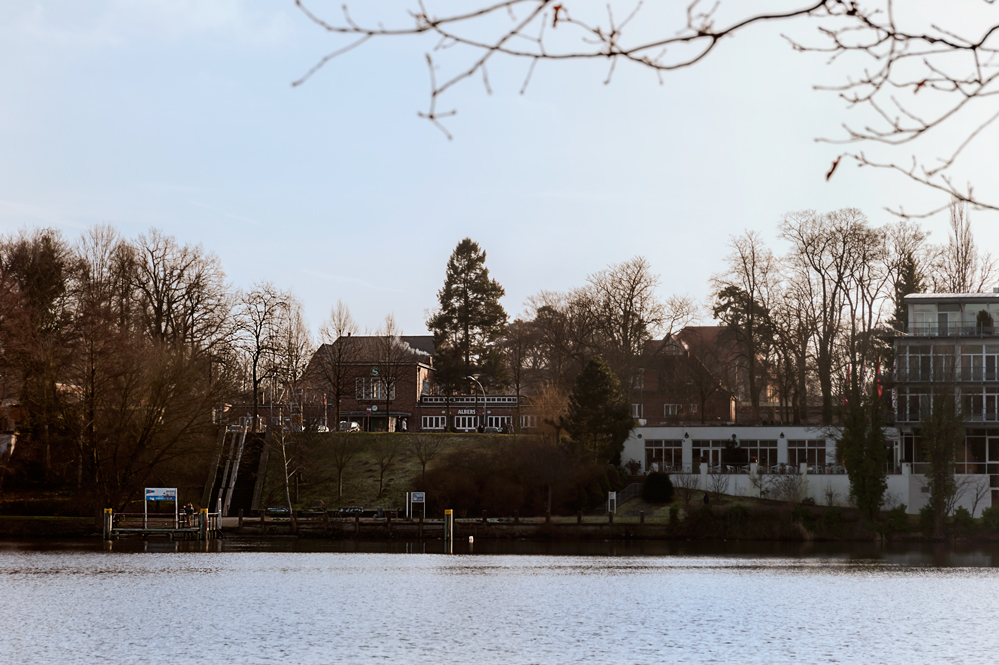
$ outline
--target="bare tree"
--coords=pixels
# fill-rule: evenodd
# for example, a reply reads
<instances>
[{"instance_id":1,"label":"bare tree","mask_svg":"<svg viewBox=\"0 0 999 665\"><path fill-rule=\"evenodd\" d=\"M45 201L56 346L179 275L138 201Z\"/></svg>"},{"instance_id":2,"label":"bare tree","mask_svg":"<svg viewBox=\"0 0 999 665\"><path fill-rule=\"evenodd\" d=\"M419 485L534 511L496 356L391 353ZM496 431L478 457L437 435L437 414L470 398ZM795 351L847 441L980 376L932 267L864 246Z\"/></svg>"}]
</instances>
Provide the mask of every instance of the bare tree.
<instances>
[{"instance_id":1,"label":"bare tree","mask_svg":"<svg viewBox=\"0 0 999 665\"><path fill-rule=\"evenodd\" d=\"M326 322L321 326L319 334L322 345L316 357L315 371L332 398L334 406L334 424L332 429L338 429L340 420L340 404L342 399L352 394L355 389L355 366L360 354L360 345L353 337L359 330L347 306L342 300L338 300Z\"/></svg>"},{"instance_id":2,"label":"bare tree","mask_svg":"<svg viewBox=\"0 0 999 665\"><path fill-rule=\"evenodd\" d=\"M351 463L363 447L360 437L348 432L341 432L337 431L332 433L326 438L329 454L337 474L338 499L343 496L343 482L345 473Z\"/></svg>"},{"instance_id":3,"label":"bare tree","mask_svg":"<svg viewBox=\"0 0 999 665\"><path fill-rule=\"evenodd\" d=\"M403 438L392 436L375 439L369 445L369 452L374 459L379 472L379 484L378 497L382 496L384 488L384 477L387 471L393 466L396 461L398 456L405 446Z\"/></svg>"},{"instance_id":4,"label":"bare tree","mask_svg":"<svg viewBox=\"0 0 999 665\"><path fill-rule=\"evenodd\" d=\"M409 445L414 454L421 466L421 483L424 481L426 468L428 464L434 460L446 447L446 442L444 434L416 434L410 437Z\"/></svg>"},{"instance_id":5,"label":"bare tree","mask_svg":"<svg viewBox=\"0 0 999 665\"><path fill-rule=\"evenodd\" d=\"M279 369L274 359L281 349L282 339L280 334L288 309L289 294L279 290L270 283L264 282L255 286L253 290L243 294L240 299L239 314L240 344L249 360L251 375L251 388L253 404L253 420L252 431L256 433L258 425L260 387L264 380L272 376Z\"/></svg>"},{"instance_id":6,"label":"bare tree","mask_svg":"<svg viewBox=\"0 0 999 665\"><path fill-rule=\"evenodd\" d=\"M765 368L773 343L773 330L770 313L770 301L777 273L777 263L771 251L766 247L758 233L748 230L744 235L730 239L730 254L726 257L727 271L711 279L715 300L714 313L725 325L725 333L734 340L738 355L745 367L753 422L760 422L760 395L765 377Z\"/></svg>"},{"instance_id":7,"label":"bare tree","mask_svg":"<svg viewBox=\"0 0 999 665\"><path fill-rule=\"evenodd\" d=\"M677 473L669 475L676 493L685 506L689 507L693 501L695 496L700 490L700 475L697 473Z\"/></svg>"},{"instance_id":8,"label":"bare tree","mask_svg":"<svg viewBox=\"0 0 999 665\"><path fill-rule=\"evenodd\" d=\"M731 480L731 475L720 473L710 473L708 479L708 490L718 498L724 494L728 494Z\"/></svg>"},{"instance_id":9,"label":"bare tree","mask_svg":"<svg viewBox=\"0 0 999 665\"><path fill-rule=\"evenodd\" d=\"M996 209L999 202L989 202L974 194L972 185L959 186L957 165L962 157L990 145L981 138L999 116L994 89L999 70L999 47L995 43L996 20L989 1L964 16L939 3L928 11L890 0L804 0L785 10L757 11L756 5L720 0L710 5L694 0L685 9L653 3L611 1L607 4L559 2L555 0L506 0L463 3L460 9L436 13L428 0L421 0L407 13L394 13L379 7L359 19L344 5L341 19L321 17L296 0L296 4L321 30L353 39L330 52L292 85L299 85L331 60L371 40L421 35L428 39L429 105L421 114L451 138L442 122L456 112L438 107L445 95L460 84L480 77L487 91L491 91L487 68L500 60L524 63L524 81L520 91L524 95L537 64L578 60L608 62L608 84L619 62L653 70L662 84L666 73L698 64L730 37L772 22L818 28L813 40L782 36L794 51L824 55L844 72L842 84L819 87L838 95L850 109L862 109L864 124L843 125L846 134L832 142L862 146L839 154L826 175L829 179L843 160L889 171L978 207ZM932 133L946 136L943 156L920 156L921 139ZM441 75L441 60L451 65L450 73ZM877 152L869 156L863 146Z\"/></svg>"},{"instance_id":10,"label":"bare tree","mask_svg":"<svg viewBox=\"0 0 999 665\"><path fill-rule=\"evenodd\" d=\"M949 293L984 293L995 279L997 272L997 263L990 253L981 251L975 241L966 204L955 199L950 204L950 234L947 245L939 251L933 277L935 291Z\"/></svg>"}]
</instances>

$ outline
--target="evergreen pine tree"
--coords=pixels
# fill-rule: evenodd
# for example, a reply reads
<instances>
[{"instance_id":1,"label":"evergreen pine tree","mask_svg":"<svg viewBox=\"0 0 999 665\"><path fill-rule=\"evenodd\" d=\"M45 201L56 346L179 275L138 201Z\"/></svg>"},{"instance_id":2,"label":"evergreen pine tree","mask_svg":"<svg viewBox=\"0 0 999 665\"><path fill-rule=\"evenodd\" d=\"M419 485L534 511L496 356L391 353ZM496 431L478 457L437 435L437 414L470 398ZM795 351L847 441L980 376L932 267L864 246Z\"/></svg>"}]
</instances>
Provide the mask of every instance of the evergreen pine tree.
<instances>
[{"instance_id":1,"label":"evergreen pine tree","mask_svg":"<svg viewBox=\"0 0 999 665\"><path fill-rule=\"evenodd\" d=\"M577 378L575 386L570 396L567 416L564 423L565 429L580 448L580 452L600 463L609 462L619 467L624 443L633 425L627 398L616 375L600 356L593 356Z\"/></svg>"},{"instance_id":2,"label":"evergreen pine tree","mask_svg":"<svg viewBox=\"0 0 999 665\"><path fill-rule=\"evenodd\" d=\"M496 374L494 363L489 362L491 349L504 330L508 317L499 300L505 293L503 287L489 276L489 270L485 267L486 253L471 239L465 238L456 247L448 261L444 284L438 295L439 306L426 323L434 336L436 348L448 347L454 350L462 364L461 375L480 374L482 383L495 386L502 383L502 377Z\"/></svg>"}]
</instances>

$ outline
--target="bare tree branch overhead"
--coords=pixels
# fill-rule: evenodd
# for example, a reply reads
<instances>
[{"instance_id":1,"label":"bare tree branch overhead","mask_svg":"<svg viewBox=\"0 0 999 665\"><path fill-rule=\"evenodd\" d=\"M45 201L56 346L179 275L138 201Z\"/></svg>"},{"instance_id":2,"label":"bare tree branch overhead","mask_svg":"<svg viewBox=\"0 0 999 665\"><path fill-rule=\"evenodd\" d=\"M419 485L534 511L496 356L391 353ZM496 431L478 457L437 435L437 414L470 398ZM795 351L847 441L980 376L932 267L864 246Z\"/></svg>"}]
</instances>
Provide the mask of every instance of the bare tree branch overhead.
<instances>
[{"instance_id":1,"label":"bare tree branch overhead","mask_svg":"<svg viewBox=\"0 0 999 665\"><path fill-rule=\"evenodd\" d=\"M665 73L697 65L727 38L767 23L814 28L813 38L782 35L795 51L826 55L842 82L814 87L837 94L857 120L843 123L843 132L818 140L848 146L833 161L825 179L831 178L844 158L858 165L893 171L906 179L947 195L939 209L917 215L900 207L891 211L903 217L925 216L945 209L953 198L979 209L999 210L999 196L979 195L960 169L971 145L980 143L999 118L999 11L992 0L923 3L888 0L832 0L771 2L697 1L668 9L638 0L612 0L606 4L576 0L482 0L457 4L414 0L408 12L379 8L372 24L355 20L348 5L343 5L337 18L327 18L300 0L295 3L322 30L350 39L320 60L292 85L301 85L331 60L371 40L421 35L432 39L426 59L430 77L430 97L427 109L419 113L452 138L442 121L456 113L455 109L441 110L441 99L456 86L480 75L487 92L491 92L487 66L501 58L524 62L523 95L539 62L592 60L608 62L605 83L609 83L619 62L654 70L662 84ZM956 28L955 14L971 11ZM932 134L932 149L920 141ZM441 75L443 63L450 73Z\"/></svg>"}]
</instances>

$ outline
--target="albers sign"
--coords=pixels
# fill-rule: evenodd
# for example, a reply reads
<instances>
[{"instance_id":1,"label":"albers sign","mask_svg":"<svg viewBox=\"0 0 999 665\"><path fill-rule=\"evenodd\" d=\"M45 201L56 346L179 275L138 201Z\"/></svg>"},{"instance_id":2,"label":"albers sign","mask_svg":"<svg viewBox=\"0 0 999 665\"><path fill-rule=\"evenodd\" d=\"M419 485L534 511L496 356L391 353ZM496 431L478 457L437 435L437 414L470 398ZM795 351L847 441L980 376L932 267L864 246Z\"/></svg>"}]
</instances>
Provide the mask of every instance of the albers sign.
<instances>
[{"instance_id":1,"label":"albers sign","mask_svg":"<svg viewBox=\"0 0 999 665\"><path fill-rule=\"evenodd\" d=\"M474 409L458 409L457 414L460 415L474 415L478 412Z\"/></svg>"}]
</instances>

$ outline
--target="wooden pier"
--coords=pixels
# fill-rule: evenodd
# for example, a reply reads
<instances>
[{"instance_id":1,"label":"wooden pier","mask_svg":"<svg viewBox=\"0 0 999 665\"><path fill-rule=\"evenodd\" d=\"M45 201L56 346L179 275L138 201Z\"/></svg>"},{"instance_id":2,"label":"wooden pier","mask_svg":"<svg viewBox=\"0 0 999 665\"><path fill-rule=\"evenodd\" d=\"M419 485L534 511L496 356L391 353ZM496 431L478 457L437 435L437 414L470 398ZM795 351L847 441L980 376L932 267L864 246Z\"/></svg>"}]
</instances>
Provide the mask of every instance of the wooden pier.
<instances>
[{"instance_id":1,"label":"wooden pier","mask_svg":"<svg viewBox=\"0 0 999 665\"><path fill-rule=\"evenodd\" d=\"M171 540L208 540L220 538L222 533L220 517L219 513L210 513L204 508L198 514L191 517L189 524L186 516L178 517L174 515L162 516L154 514L150 516L140 513L116 513L110 508L104 510L102 532L105 540L115 540L121 538L136 538L147 539L151 537L165 537Z\"/></svg>"}]
</instances>

